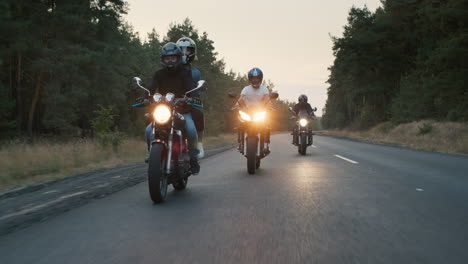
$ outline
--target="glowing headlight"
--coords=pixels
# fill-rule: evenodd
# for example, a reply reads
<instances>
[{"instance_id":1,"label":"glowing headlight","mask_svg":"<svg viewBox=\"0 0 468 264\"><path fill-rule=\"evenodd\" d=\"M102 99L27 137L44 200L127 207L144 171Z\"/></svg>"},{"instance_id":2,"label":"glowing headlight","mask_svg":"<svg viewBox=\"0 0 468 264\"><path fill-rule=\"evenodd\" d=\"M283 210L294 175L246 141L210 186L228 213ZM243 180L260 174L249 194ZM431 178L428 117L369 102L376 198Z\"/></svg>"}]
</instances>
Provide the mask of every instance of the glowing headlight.
<instances>
[{"instance_id":1,"label":"glowing headlight","mask_svg":"<svg viewBox=\"0 0 468 264\"><path fill-rule=\"evenodd\" d=\"M166 105L158 105L155 109L153 113L154 120L155 120L157 124L164 124L168 122L171 116L171 112L170 108Z\"/></svg>"},{"instance_id":2,"label":"glowing headlight","mask_svg":"<svg viewBox=\"0 0 468 264\"><path fill-rule=\"evenodd\" d=\"M299 125L303 127L307 126L308 122L306 119L300 119L299 124L301 124Z\"/></svg>"},{"instance_id":3,"label":"glowing headlight","mask_svg":"<svg viewBox=\"0 0 468 264\"><path fill-rule=\"evenodd\" d=\"M167 93L165 97L166 102L170 102L169 103L173 101L175 97L176 96L172 93Z\"/></svg>"},{"instance_id":4,"label":"glowing headlight","mask_svg":"<svg viewBox=\"0 0 468 264\"><path fill-rule=\"evenodd\" d=\"M263 112L259 112L254 115L254 119L252 120L257 121L263 121L265 119L266 113L264 110Z\"/></svg>"},{"instance_id":5,"label":"glowing headlight","mask_svg":"<svg viewBox=\"0 0 468 264\"><path fill-rule=\"evenodd\" d=\"M242 111L239 111L240 116L242 120L247 121L251 121L251 119L250 115L249 115L246 113Z\"/></svg>"},{"instance_id":6,"label":"glowing headlight","mask_svg":"<svg viewBox=\"0 0 468 264\"><path fill-rule=\"evenodd\" d=\"M155 93L153 96L154 101L157 103L161 101L162 95L158 93Z\"/></svg>"}]
</instances>

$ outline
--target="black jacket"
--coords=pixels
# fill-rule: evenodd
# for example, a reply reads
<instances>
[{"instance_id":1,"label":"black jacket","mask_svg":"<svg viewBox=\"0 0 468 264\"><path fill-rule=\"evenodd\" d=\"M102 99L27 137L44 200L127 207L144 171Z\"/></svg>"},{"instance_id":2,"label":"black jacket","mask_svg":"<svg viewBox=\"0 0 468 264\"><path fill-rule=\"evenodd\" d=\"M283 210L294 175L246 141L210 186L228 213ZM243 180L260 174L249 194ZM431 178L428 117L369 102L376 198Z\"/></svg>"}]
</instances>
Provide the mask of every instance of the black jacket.
<instances>
[{"instance_id":1,"label":"black jacket","mask_svg":"<svg viewBox=\"0 0 468 264\"><path fill-rule=\"evenodd\" d=\"M147 89L152 93L157 92L164 95L170 92L175 94L176 98L182 98L186 92L194 88L192 78L191 71L185 69L180 67L171 72L166 69L163 69L156 71Z\"/></svg>"},{"instance_id":2,"label":"black jacket","mask_svg":"<svg viewBox=\"0 0 468 264\"><path fill-rule=\"evenodd\" d=\"M299 113L299 111L303 110L307 111L308 114L312 116L315 116L314 112L310 104L308 103L303 104L299 103L298 103L293 107L293 111L297 114Z\"/></svg>"}]
</instances>

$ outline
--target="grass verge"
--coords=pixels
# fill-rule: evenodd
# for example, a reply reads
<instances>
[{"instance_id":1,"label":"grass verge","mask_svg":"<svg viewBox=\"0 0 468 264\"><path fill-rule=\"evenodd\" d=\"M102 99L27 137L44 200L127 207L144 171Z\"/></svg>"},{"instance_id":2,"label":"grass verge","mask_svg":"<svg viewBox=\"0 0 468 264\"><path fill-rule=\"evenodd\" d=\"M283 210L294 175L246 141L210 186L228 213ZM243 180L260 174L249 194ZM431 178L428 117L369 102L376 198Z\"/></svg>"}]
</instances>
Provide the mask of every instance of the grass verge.
<instances>
[{"instance_id":1,"label":"grass verge","mask_svg":"<svg viewBox=\"0 0 468 264\"><path fill-rule=\"evenodd\" d=\"M422 120L409 123L394 125L390 122L381 123L368 130L363 131L339 130L324 130L323 135L339 136L379 143L387 143L401 145L417 149L447 153L463 153L468 154L468 123L450 122L438 122L431 120Z\"/></svg>"},{"instance_id":2,"label":"grass verge","mask_svg":"<svg viewBox=\"0 0 468 264\"><path fill-rule=\"evenodd\" d=\"M143 161L147 154L144 140L128 138L123 140L117 149L110 147L103 147L95 140L79 140L63 143L54 142L49 140L40 141L33 144L27 144L15 141L3 143L0 149L0 191L23 186L29 184L42 182L62 178L70 175L87 172L99 169L108 168ZM234 142L235 138L235 134L223 134L218 136L205 137L204 141L205 149Z\"/></svg>"}]
</instances>

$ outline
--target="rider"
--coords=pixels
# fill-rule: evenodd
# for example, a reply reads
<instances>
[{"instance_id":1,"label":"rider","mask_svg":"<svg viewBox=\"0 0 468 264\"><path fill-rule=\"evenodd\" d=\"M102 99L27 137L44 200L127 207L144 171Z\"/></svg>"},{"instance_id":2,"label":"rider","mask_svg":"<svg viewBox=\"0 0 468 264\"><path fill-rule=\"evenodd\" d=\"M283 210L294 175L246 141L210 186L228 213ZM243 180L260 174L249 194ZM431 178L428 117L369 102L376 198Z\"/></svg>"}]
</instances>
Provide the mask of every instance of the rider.
<instances>
[{"instance_id":1,"label":"rider","mask_svg":"<svg viewBox=\"0 0 468 264\"><path fill-rule=\"evenodd\" d=\"M297 115L298 115L300 111L306 111L309 119L313 119L315 116L314 111L311 106L308 102L308 98L306 95L302 94L298 97L298 103L294 105L293 110L293 112ZM293 131L293 144L297 143L298 137L297 128L298 127L294 126Z\"/></svg>"},{"instance_id":2,"label":"rider","mask_svg":"<svg viewBox=\"0 0 468 264\"><path fill-rule=\"evenodd\" d=\"M183 55L181 49L174 42L169 42L162 47L161 56L161 63L163 68L155 72L152 80L148 88L151 93L157 92L163 94L170 92L175 94L176 98L184 98L185 92L194 88L191 73L183 68L181 65ZM189 153L190 155L190 163L192 174L198 174L200 169L197 158L198 153L197 144L198 138L197 133L191 113L191 107L187 106L185 111L181 111L181 113L185 119L185 132L187 136ZM150 145L152 129L150 124L146 129L146 133L145 133L148 149Z\"/></svg>"},{"instance_id":3,"label":"rider","mask_svg":"<svg viewBox=\"0 0 468 264\"><path fill-rule=\"evenodd\" d=\"M297 114L302 110L305 110L309 115L310 118L315 117L314 111L313 110L311 106L308 102L308 98L306 95L302 94L298 97L298 103L293 107L293 111Z\"/></svg>"},{"instance_id":4,"label":"rider","mask_svg":"<svg viewBox=\"0 0 468 264\"><path fill-rule=\"evenodd\" d=\"M248 79L251 85L245 86L241 92L241 95L236 105L236 107L244 106L248 107L257 106L263 106L268 102L270 98L269 96L270 92L266 86L262 85L263 77L263 72L259 68L255 67L248 72ZM268 144L270 143L269 130L267 129L265 133L266 143ZM241 136L240 130L238 133L238 140L240 140ZM267 145L267 152L269 149Z\"/></svg>"},{"instance_id":5,"label":"rider","mask_svg":"<svg viewBox=\"0 0 468 264\"><path fill-rule=\"evenodd\" d=\"M181 37L176 43L182 51L182 61L183 67L191 72L192 79L195 87L200 79L201 80L201 72L190 64L197 58L197 48L195 42L191 38L185 37ZM203 141L202 143L204 133L205 125L204 115L202 111L198 108L193 107L191 112L193 121L194 121L198 136L198 144L197 146L199 151L198 158L203 158L204 154ZM200 98L200 92L196 92L191 96Z\"/></svg>"},{"instance_id":6,"label":"rider","mask_svg":"<svg viewBox=\"0 0 468 264\"><path fill-rule=\"evenodd\" d=\"M248 73L248 79L251 85L245 86L241 92L241 95L238 101L239 106L240 105L249 107L252 106L265 104L269 99L269 91L266 86L262 85L263 77L263 72L258 68L252 68Z\"/></svg>"}]
</instances>

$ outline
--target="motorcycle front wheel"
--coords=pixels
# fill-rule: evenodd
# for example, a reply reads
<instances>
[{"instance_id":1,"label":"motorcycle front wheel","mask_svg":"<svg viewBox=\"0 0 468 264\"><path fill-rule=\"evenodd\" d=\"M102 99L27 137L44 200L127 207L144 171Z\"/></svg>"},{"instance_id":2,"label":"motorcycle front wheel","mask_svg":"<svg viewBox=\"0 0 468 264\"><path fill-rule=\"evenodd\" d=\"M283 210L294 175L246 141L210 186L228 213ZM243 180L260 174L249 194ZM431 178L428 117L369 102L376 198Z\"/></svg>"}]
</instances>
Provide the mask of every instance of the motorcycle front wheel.
<instances>
[{"instance_id":1,"label":"motorcycle front wheel","mask_svg":"<svg viewBox=\"0 0 468 264\"><path fill-rule=\"evenodd\" d=\"M300 136L299 149L299 153L302 155L306 155L307 143L307 136L305 134L301 134Z\"/></svg>"},{"instance_id":2,"label":"motorcycle front wheel","mask_svg":"<svg viewBox=\"0 0 468 264\"><path fill-rule=\"evenodd\" d=\"M247 150L246 153L248 174L255 174L257 160L256 156L257 150L257 138L248 137L247 140Z\"/></svg>"},{"instance_id":3,"label":"motorcycle front wheel","mask_svg":"<svg viewBox=\"0 0 468 264\"><path fill-rule=\"evenodd\" d=\"M168 185L167 176L164 170L166 162L166 158L163 153L164 149L164 146L160 144L154 144L151 148L149 160L148 173L148 181L150 197L154 203L160 203L165 201L167 194L167 189Z\"/></svg>"}]
</instances>

